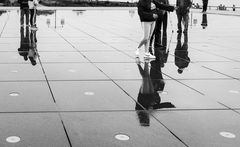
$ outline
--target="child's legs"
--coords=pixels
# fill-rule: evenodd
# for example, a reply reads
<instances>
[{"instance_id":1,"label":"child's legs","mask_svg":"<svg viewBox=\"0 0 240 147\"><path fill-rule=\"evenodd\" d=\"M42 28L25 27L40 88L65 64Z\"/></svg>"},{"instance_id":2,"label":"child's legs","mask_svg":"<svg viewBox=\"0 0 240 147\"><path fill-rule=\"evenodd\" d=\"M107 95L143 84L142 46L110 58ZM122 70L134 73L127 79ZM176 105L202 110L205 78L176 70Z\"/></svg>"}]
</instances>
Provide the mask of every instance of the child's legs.
<instances>
[{"instance_id":1,"label":"child's legs","mask_svg":"<svg viewBox=\"0 0 240 147\"><path fill-rule=\"evenodd\" d=\"M143 22L141 23L144 34L143 38L138 47L139 48L143 45L145 45L145 53L147 50L146 49L147 43L149 47L149 41L151 34L150 36L151 28L151 22Z\"/></svg>"},{"instance_id":2,"label":"child's legs","mask_svg":"<svg viewBox=\"0 0 240 147\"><path fill-rule=\"evenodd\" d=\"M30 25L33 26L34 24L34 9L30 9Z\"/></svg>"},{"instance_id":3,"label":"child's legs","mask_svg":"<svg viewBox=\"0 0 240 147\"><path fill-rule=\"evenodd\" d=\"M189 13L187 13L183 16L184 26L184 31L187 31L188 29L189 17Z\"/></svg>"},{"instance_id":4,"label":"child's legs","mask_svg":"<svg viewBox=\"0 0 240 147\"><path fill-rule=\"evenodd\" d=\"M147 31L144 33L144 37L146 34L147 41L145 45L145 52L148 53L149 51L150 39L154 31L155 27L155 21L149 23L150 26L147 25L147 27L150 27L146 30L150 29L149 30L149 32Z\"/></svg>"},{"instance_id":5,"label":"child's legs","mask_svg":"<svg viewBox=\"0 0 240 147\"><path fill-rule=\"evenodd\" d=\"M25 16L26 20L26 25L29 25L29 9L24 9Z\"/></svg>"},{"instance_id":6,"label":"child's legs","mask_svg":"<svg viewBox=\"0 0 240 147\"><path fill-rule=\"evenodd\" d=\"M35 8L34 10L33 23L34 26L36 26L36 14L37 10Z\"/></svg>"},{"instance_id":7,"label":"child's legs","mask_svg":"<svg viewBox=\"0 0 240 147\"><path fill-rule=\"evenodd\" d=\"M23 25L24 23L24 10L22 8L20 11L20 25Z\"/></svg>"},{"instance_id":8,"label":"child's legs","mask_svg":"<svg viewBox=\"0 0 240 147\"><path fill-rule=\"evenodd\" d=\"M182 29L181 23L182 21L182 16L180 12L177 12L178 24L177 23L178 27L178 30L181 31Z\"/></svg>"}]
</instances>

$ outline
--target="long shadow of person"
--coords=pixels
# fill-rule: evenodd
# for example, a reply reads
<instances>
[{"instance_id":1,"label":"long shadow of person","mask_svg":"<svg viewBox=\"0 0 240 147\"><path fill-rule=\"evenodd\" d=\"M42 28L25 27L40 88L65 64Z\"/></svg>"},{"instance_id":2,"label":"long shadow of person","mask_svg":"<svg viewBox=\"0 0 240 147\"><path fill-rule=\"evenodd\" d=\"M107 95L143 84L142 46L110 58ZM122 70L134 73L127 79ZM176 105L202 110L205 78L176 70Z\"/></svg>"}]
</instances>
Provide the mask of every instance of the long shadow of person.
<instances>
[{"instance_id":1,"label":"long shadow of person","mask_svg":"<svg viewBox=\"0 0 240 147\"><path fill-rule=\"evenodd\" d=\"M27 61L28 59L28 55L30 44L29 28L27 25L24 30L24 27L21 27L20 30L20 38L21 36L20 41L20 48L18 48L18 51L19 55L23 56L24 60Z\"/></svg>"},{"instance_id":2,"label":"long shadow of person","mask_svg":"<svg viewBox=\"0 0 240 147\"><path fill-rule=\"evenodd\" d=\"M190 59L188 55L188 35L186 34L184 34L184 42L182 46L181 39L182 33L178 33L177 39L177 43L175 51L175 64L178 68L178 73L181 74L182 74L184 69L187 68L190 62Z\"/></svg>"},{"instance_id":3,"label":"long shadow of person","mask_svg":"<svg viewBox=\"0 0 240 147\"><path fill-rule=\"evenodd\" d=\"M144 69L143 69L139 60L139 58L136 58L136 62L139 69L139 71L142 77L142 83L140 87L135 108L136 111L138 116L139 120L141 126L150 126L149 112L151 112L147 110L152 110L164 108L174 108L175 106L169 102L167 102L161 103L161 99L159 93L159 91L163 91L165 84L163 80L161 69L161 61L159 60L152 61L148 59L144 61ZM151 61L151 69L149 65Z\"/></svg>"}]
</instances>

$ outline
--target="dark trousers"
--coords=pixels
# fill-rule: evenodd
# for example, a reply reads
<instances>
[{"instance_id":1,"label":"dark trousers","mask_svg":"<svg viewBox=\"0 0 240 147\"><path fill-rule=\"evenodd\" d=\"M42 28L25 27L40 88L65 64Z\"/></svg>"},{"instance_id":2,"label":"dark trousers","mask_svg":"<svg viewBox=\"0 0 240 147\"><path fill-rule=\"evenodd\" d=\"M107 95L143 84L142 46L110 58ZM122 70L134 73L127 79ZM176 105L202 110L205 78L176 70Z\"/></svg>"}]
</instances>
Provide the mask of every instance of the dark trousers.
<instances>
[{"instance_id":1,"label":"dark trousers","mask_svg":"<svg viewBox=\"0 0 240 147\"><path fill-rule=\"evenodd\" d=\"M26 25L29 25L29 9L21 9L20 14L20 24L23 25L24 23L24 15L25 17L25 21Z\"/></svg>"},{"instance_id":2,"label":"dark trousers","mask_svg":"<svg viewBox=\"0 0 240 147\"><path fill-rule=\"evenodd\" d=\"M150 40L150 46L152 46L153 38L154 40L154 48L157 48L163 45L164 46L166 46L166 43L163 43L166 41L162 41L166 39L164 38L167 38L167 28L168 16L167 12L163 15L159 15L158 20L157 18L155 28ZM162 34L163 31L163 36Z\"/></svg>"},{"instance_id":3,"label":"dark trousers","mask_svg":"<svg viewBox=\"0 0 240 147\"><path fill-rule=\"evenodd\" d=\"M36 26L36 9L30 9L30 22L31 26Z\"/></svg>"},{"instance_id":4,"label":"dark trousers","mask_svg":"<svg viewBox=\"0 0 240 147\"><path fill-rule=\"evenodd\" d=\"M206 12L208 4L208 0L203 0L203 12Z\"/></svg>"},{"instance_id":5,"label":"dark trousers","mask_svg":"<svg viewBox=\"0 0 240 147\"><path fill-rule=\"evenodd\" d=\"M175 13L177 13L178 23L178 31L181 32L182 30L182 20L184 24L184 32L187 32L188 30L189 17L189 13L187 12L183 13L178 11Z\"/></svg>"}]
</instances>

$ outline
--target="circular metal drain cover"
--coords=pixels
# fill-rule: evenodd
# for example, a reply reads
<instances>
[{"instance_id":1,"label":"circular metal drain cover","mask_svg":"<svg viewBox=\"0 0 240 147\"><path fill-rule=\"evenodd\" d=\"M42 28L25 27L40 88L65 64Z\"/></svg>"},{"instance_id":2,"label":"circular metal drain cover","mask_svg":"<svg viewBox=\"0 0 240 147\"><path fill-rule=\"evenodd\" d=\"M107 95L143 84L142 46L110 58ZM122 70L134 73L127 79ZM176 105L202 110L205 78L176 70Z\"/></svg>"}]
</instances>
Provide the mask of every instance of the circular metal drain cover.
<instances>
[{"instance_id":1,"label":"circular metal drain cover","mask_svg":"<svg viewBox=\"0 0 240 147\"><path fill-rule=\"evenodd\" d=\"M115 137L117 140L126 141L130 139L131 138L127 135L123 134L118 134L116 135L115 136Z\"/></svg>"},{"instance_id":2,"label":"circular metal drain cover","mask_svg":"<svg viewBox=\"0 0 240 147\"><path fill-rule=\"evenodd\" d=\"M94 94L96 93L92 92L88 91L90 92L84 92L84 95L91 96L96 95Z\"/></svg>"},{"instance_id":3,"label":"circular metal drain cover","mask_svg":"<svg viewBox=\"0 0 240 147\"><path fill-rule=\"evenodd\" d=\"M68 72L72 72L73 73L77 71L73 69L69 69Z\"/></svg>"},{"instance_id":4,"label":"circular metal drain cover","mask_svg":"<svg viewBox=\"0 0 240 147\"><path fill-rule=\"evenodd\" d=\"M17 143L21 140L20 137L16 136L10 136L6 138L6 141L9 143Z\"/></svg>"},{"instance_id":5,"label":"circular metal drain cover","mask_svg":"<svg viewBox=\"0 0 240 147\"><path fill-rule=\"evenodd\" d=\"M20 95L20 94L16 92L13 92L9 94L9 96L16 97Z\"/></svg>"},{"instance_id":6,"label":"circular metal drain cover","mask_svg":"<svg viewBox=\"0 0 240 147\"><path fill-rule=\"evenodd\" d=\"M233 134L234 133L226 132L220 132L220 135L226 138L235 138L237 136Z\"/></svg>"},{"instance_id":7,"label":"circular metal drain cover","mask_svg":"<svg viewBox=\"0 0 240 147\"><path fill-rule=\"evenodd\" d=\"M18 73L18 71L17 70L13 70L10 72L14 73Z\"/></svg>"}]
</instances>

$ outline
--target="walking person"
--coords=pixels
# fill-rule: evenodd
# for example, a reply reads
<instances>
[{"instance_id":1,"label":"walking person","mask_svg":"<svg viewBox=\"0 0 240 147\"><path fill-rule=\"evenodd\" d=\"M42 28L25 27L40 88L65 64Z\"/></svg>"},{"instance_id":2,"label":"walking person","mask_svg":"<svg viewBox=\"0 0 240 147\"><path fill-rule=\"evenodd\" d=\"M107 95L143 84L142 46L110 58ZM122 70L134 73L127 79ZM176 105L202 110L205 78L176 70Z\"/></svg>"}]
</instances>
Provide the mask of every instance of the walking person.
<instances>
[{"instance_id":1,"label":"walking person","mask_svg":"<svg viewBox=\"0 0 240 147\"><path fill-rule=\"evenodd\" d=\"M149 53L149 49L150 37L151 37L155 27L155 22L158 17L158 16L156 13L156 8L165 10L172 11L174 10L174 7L169 5L162 4L158 2L155 0L139 0L138 5L138 12L143 30L144 34L144 36L137 49L135 53L138 58L139 54L139 50L143 44L145 48L145 51L144 58L152 58L154 59L157 58Z\"/></svg>"},{"instance_id":2,"label":"walking person","mask_svg":"<svg viewBox=\"0 0 240 147\"><path fill-rule=\"evenodd\" d=\"M202 12L206 12L207 11L208 1L209 0L202 0L203 4L203 7Z\"/></svg>"},{"instance_id":3,"label":"walking person","mask_svg":"<svg viewBox=\"0 0 240 147\"><path fill-rule=\"evenodd\" d=\"M24 27L24 16L25 18L25 22L26 26L29 26L29 11L28 0L18 0L18 2L20 5L20 23L21 27Z\"/></svg>"},{"instance_id":4,"label":"walking person","mask_svg":"<svg viewBox=\"0 0 240 147\"><path fill-rule=\"evenodd\" d=\"M192 2L189 0L177 0L176 4L177 8L176 12L178 20L178 31L176 32L181 33L182 31L182 23L183 21L184 29L184 33L187 33L188 31L189 15L189 9L191 8Z\"/></svg>"},{"instance_id":5,"label":"walking person","mask_svg":"<svg viewBox=\"0 0 240 147\"><path fill-rule=\"evenodd\" d=\"M36 8L39 3L38 0L28 0L29 9L30 13L30 19L31 29L36 30L37 30L36 21L36 15L37 9Z\"/></svg>"}]
</instances>

